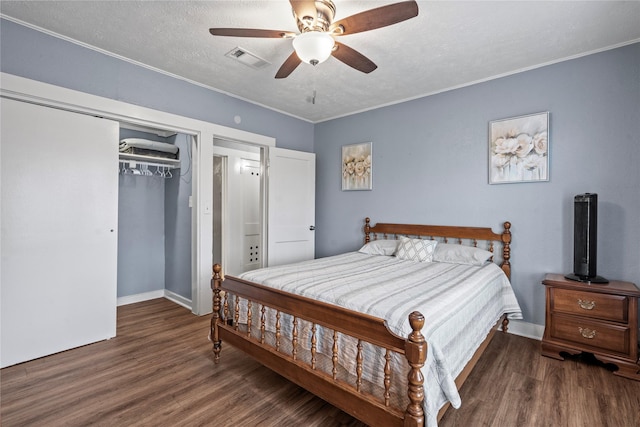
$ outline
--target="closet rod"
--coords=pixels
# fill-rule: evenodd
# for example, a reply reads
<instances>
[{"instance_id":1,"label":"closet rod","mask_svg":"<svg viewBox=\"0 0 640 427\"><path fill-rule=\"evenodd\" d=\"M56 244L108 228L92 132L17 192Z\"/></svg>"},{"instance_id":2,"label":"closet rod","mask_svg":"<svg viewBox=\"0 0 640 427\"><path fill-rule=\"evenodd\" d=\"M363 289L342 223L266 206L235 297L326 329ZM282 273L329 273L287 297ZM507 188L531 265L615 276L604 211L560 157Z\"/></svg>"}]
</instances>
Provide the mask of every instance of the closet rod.
<instances>
[{"instance_id":1,"label":"closet rod","mask_svg":"<svg viewBox=\"0 0 640 427\"><path fill-rule=\"evenodd\" d=\"M139 160L125 159L119 159L119 164L124 164L130 167L135 167L138 165L143 165L156 167L160 167L168 169L176 169L180 168L180 164L162 163L150 162L145 160L143 161Z\"/></svg>"}]
</instances>

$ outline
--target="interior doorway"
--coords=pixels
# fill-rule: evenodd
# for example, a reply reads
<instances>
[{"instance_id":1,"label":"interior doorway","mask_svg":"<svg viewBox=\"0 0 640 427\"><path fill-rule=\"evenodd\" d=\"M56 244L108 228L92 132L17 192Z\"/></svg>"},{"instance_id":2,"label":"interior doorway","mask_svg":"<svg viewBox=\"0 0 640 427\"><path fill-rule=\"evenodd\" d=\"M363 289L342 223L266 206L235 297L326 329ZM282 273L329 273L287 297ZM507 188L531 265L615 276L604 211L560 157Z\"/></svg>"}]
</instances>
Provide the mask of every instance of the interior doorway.
<instances>
[{"instance_id":1,"label":"interior doorway","mask_svg":"<svg viewBox=\"0 0 640 427\"><path fill-rule=\"evenodd\" d=\"M244 272L264 266L266 257L266 235L264 217L265 212L264 199L264 151L262 147L244 143L216 138L214 142L213 155L213 201L212 208L213 233L212 258L214 263L221 263L225 274L238 275Z\"/></svg>"}]
</instances>

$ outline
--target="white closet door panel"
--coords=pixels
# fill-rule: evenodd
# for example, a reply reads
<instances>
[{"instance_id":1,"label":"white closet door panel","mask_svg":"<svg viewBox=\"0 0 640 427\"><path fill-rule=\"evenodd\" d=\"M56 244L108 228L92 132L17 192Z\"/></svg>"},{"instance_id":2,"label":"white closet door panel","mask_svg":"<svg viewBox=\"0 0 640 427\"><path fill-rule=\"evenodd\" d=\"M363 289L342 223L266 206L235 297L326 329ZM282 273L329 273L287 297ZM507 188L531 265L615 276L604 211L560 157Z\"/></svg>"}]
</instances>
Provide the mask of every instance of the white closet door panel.
<instances>
[{"instance_id":1,"label":"white closet door panel","mask_svg":"<svg viewBox=\"0 0 640 427\"><path fill-rule=\"evenodd\" d=\"M269 147L268 205L268 265L273 266L315 258L315 154L279 148Z\"/></svg>"},{"instance_id":2,"label":"white closet door panel","mask_svg":"<svg viewBox=\"0 0 640 427\"><path fill-rule=\"evenodd\" d=\"M117 122L6 99L1 100L1 183L2 187L1 216L1 362L2 367L116 336L117 267L117 193L118 189L117 156L119 126Z\"/></svg>"}]
</instances>

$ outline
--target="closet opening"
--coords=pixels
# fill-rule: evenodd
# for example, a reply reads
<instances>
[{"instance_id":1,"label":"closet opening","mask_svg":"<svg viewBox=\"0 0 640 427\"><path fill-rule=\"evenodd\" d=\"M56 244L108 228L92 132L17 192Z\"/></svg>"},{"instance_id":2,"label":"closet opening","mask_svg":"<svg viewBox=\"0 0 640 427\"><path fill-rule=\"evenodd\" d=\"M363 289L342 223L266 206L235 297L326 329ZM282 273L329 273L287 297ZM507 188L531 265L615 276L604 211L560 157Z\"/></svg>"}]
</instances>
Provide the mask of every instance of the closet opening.
<instances>
[{"instance_id":1,"label":"closet opening","mask_svg":"<svg viewBox=\"0 0 640 427\"><path fill-rule=\"evenodd\" d=\"M192 272L194 263L192 251L193 219L192 210L193 154L195 147L195 139L192 135L160 130L142 128L121 122L120 133L118 212L118 251L117 286L118 306L153 298L164 297L188 308L192 309Z\"/></svg>"}]
</instances>

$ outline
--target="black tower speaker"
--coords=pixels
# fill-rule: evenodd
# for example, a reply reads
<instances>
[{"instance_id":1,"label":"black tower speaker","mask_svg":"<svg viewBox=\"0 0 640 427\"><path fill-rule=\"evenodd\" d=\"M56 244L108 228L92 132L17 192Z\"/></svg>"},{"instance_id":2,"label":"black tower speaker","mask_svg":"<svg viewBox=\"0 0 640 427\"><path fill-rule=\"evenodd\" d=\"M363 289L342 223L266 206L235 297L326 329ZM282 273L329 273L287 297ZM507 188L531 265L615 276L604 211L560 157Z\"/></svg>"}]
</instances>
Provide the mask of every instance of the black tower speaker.
<instances>
[{"instance_id":1,"label":"black tower speaker","mask_svg":"<svg viewBox=\"0 0 640 427\"><path fill-rule=\"evenodd\" d=\"M574 273L564 276L568 279L585 282L596 283L608 283L608 279L596 275L597 251L597 194L591 193L576 195L574 199Z\"/></svg>"}]
</instances>

